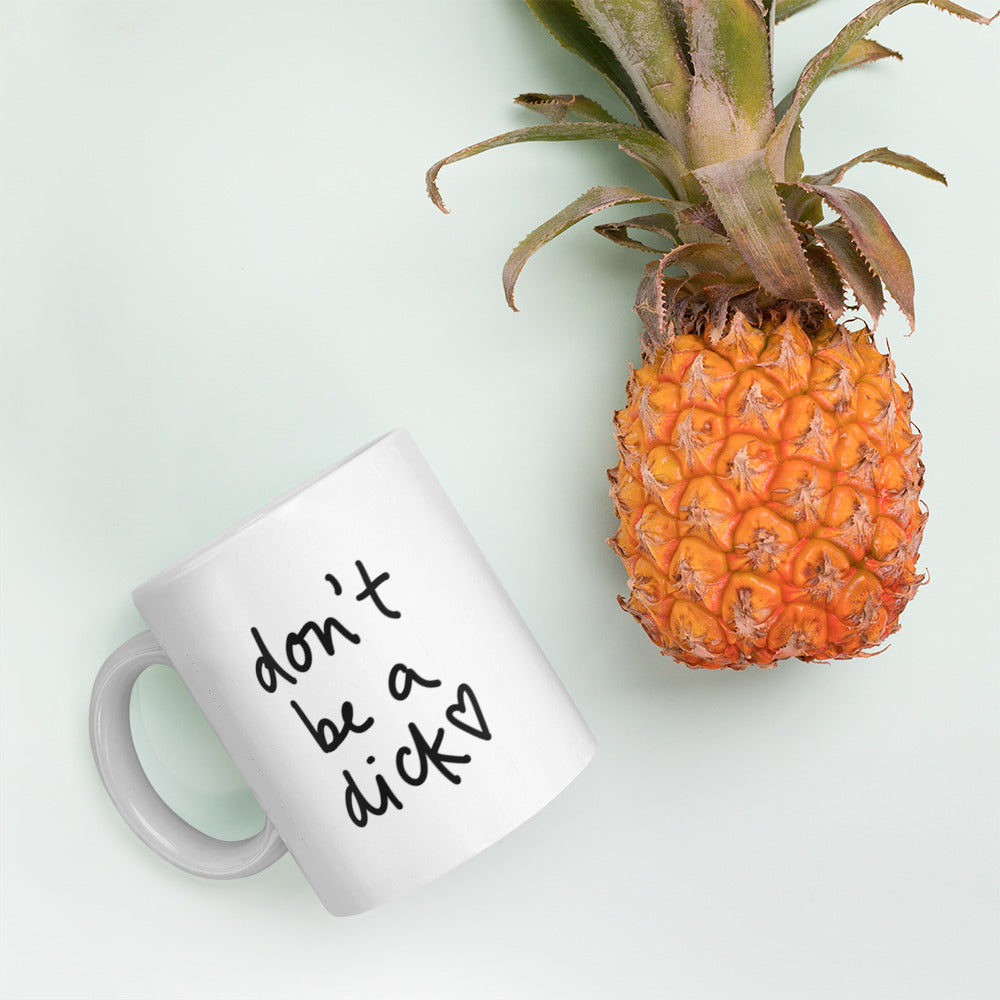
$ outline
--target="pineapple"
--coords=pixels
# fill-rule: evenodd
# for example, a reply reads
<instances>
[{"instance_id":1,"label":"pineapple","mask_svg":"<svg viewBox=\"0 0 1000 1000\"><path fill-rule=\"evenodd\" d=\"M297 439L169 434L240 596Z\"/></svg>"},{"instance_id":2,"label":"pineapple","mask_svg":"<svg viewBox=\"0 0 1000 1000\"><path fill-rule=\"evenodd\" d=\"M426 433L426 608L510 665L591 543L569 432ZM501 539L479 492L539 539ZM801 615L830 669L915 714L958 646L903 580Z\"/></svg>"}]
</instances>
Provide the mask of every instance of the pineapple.
<instances>
[{"instance_id":1,"label":"pineapple","mask_svg":"<svg viewBox=\"0 0 1000 1000\"><path fill-rule=\"evenodd\" d=\"M436 177L443 166L495 147L527 141L610 140L645 167L657 184L654 192L623 186L592 188L527 236L504 265L503 284L511 309L515 282L530 254L573 225L612 205L646 205L647 214L595 229L619 245L653 255L641 276L635 309L641 321L642 365L628 377L625 404L614 416L620 460L608 474L619 528L610 542L628 573L629 596L618 600L663 652L692 667L768 666L789 656L809 661L871 655L899 626L900 614L925 579L915 568L927 513L921 503L921 435L911 420L912 390L899 384L891 357L876 346L873 334L889 293L914 329L913 278L909 258L880 212L866 196L840 184L848 170L862 162L884 163L944 183L941 173L912 156L877 147L820 174L805 174L800 143L803 107L827 76L898 55L867 36L888 14L917 1L983 25L993 20L945 0L880 0L854 19L806 65L791 93L775 102L771 61L777 24L817 0L525 0L541 22L565 47L597 69L636 118L624 123L583 95L523 94L515 100L548 120L468 147L434 164L427 177L429 195L444 212Z\"/></svg>"}]
</instances>

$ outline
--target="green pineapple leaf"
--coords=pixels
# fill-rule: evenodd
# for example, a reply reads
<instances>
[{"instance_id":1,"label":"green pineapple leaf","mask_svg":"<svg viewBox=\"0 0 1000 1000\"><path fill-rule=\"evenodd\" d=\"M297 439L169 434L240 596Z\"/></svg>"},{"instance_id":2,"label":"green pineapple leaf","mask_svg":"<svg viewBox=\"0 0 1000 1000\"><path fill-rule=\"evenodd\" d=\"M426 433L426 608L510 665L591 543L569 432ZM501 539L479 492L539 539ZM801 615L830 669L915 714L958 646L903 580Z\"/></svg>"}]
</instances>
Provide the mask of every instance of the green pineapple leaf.
<instances>
[{"instance_id":1,"label":"green pineapple leaf","mask_svg":"<svg viewBox=\"0 0 1000 1000\"><path fill-rule=\"evenodd\" d=\"M862 38L848 49L844 55L829 72L828 76L832 76L850 69L866 65L885 58L904 59L901 54L869 38ZM776 106L775 112L777 120L781 121L790 107L795 95L794 88ZM801 128L801 117L796 123L795 128Z\"/></svg>"},{"instance_id":2,"label":"green pineapple leaf","mask_svg":"<svg viewBox=\"0 0 1000 1000\"><path fill-rule=\"evenodd\" d=\"M678 233L680 237L680 242L687 243L721 242L728 243L724 227L710 204L693 206L678 213Z\"/></svg>"},{"instance_id":3,"label":"green pineapple leaf","mask_svg":"<svg viewBox=\"0 0 1000 1000\"><path fill-rule=\"evenodd\" d=\"M763 150L703 167L693 172L702 185L728 236L764 289L779 298L797 300L815 299L816 293L803 249L765 164Z\"/></svg>"},{"instance_id":4,"label":"green pineapple leaf","mask_svg":"<svg viewBox=\"0 0 1000 1000\"><path fill-rule=\"evenodd\" d=\"M785 160L785 176L789 179L800 179L804 171L804 161L801 149L802 124L800 119L793 128L786 151Z\"/></svg>"},{"instance_id":5,"label":"green pineapple leaf","mask_svg":"<svg viewBox=\"0 0 1000 1000\"><path fill-rule=\"evenodd\" d=\"M946 0L880 0L846 25L828 46L815 55L802 71L797 84L773 134L767 144L767 161L769 169L777 181L786 179L783 174L787 148L792 131L808 101L822 82L837 69L855 44L860 41L887 16L912 3L928 3L934 7L980 24L987 24L994 20Z\"/></svg>"},{"instance_id":6,"label":"green pineapple leaf","mask_svg":"<svg viewBox=\"0 0 1000 1000\"><path fill-rule=\"evenodd\" d=\"M757 283L737 252L730 247L717 243L683 245L647 265L638 288L634 309L643 326L642 341L645 348L656 349L670 344L675 336L674 321L678 303L690 299L681 309L687 312L692 305L699 311L708 311L711 327L720 333L731 305L743 297L749 300L754 298L758 289ZM682 269L686 277L676 277L665 273L672 269Z\"/></svg>"},{"instance_id":7,"label":"green pineapple leaf","mask_svg":"<svg viewBox=\"0 0 1000 1000\"><path fill-rule=\"evenodd\" d=\"M665 267L663 262L665 258L661 257L648 263L644 269L637 291L634 307L634 312L638 315L643 327L642 339L645 345L668 344L670 337L668 330L668 308L669 304L664 292Z\"/></svg>"},{"instance_id":8,"label":"green pineapple leaf","mask_svg":"<svg viewBox=\"0 0 1000 1000\"><path fill-rule=\"evenodd\" d=\"M686 115L691 79L690 67L677 30L676 1L664 4L638 0L574 0L574 4L591 28L623 67L641 101L645 114L659 132L686 158L687 119ZM540 0L528 0L536 5Z\"/></svg>"},{"instance_id":9,"label":"green pineapple leaf","mask_svg":"<svg viewBox=\"0 0 1000 1000\"><path fill-rule=\"evenodd\" d=\"M567 0L525 0L527 5L543 25L561 45L595 69L630 108L642 124L651 129L655 126L643 107L643 102L633 82L613 52L600 38L581 13L576 4Z\"/></svg>"},{"instance_id":10,"label":"green pineapple leaf","mask_svg":"<svg viewBox=\"0 0 1000 1000\"><path fill-rule=\"evenodd\" d=\"M827 311L834 319L838 319L844 311L845 289L837 267L830 255L821 244L813 243L805 248L806 258L819 299Z\"/></svg>"},{"instance_id":11,"label":"green pineapple leaf","mask_svg":"<svg viewBox=\"0 0 1000 1000\"><path fill-rule=\"evenodd\" d=\"M915 329L914 302L914 282L911 262L906 252L881 213L866 196L847 188L801 184L803 188L819 195L827 205L839 215L854 243L873 271L881 280L906 317L911 329Z\"/></svg>"},{"instance_id":12,"label":"green pineapple leaf","mask_svg":"<svg viewBox=\"0 0 1000 1000\"><path fill-rule=\"evenodd\" d=\"M663 268L679 268L685 271L689 276L707 272L718 275L733 274L741 270L746 271L745 263L741 254L729 244L717 242L705 242L701 243L685 243L666 254L662 259Z\"/></svg>"},{"instance_id":13,"label":"green pineapple leaf","mask_svg":"<svg viewBox=\"0 0 1000 1000\"><path fill-rule=\"evenodd\" d=\"M509 256L503 270L503 285L507 302L512 310L517 311L513 297L515 284L526 262L536 251L571 227L589 216L607 208L624 204L647 203L659 204L675 211L687 205L670 199L647 194L626 186L591 188L555 215L544 222L525 237Z\"/></svg>"},{"instance_id":14,"label":"green pineapple leaf","mask_svg":"<svg viewBox=\"0 0 1000 1000\"><path fill-rule=\"evenodd\" d=\"M776 188L785 208L786 215L795 223L800 223L812 226L822 222L824 213L822 199L817 195L804 189L796 184L777 184Z\"/></svg>"},{"instance_id":15,"label":"green pineapple leaf","mask_svg":"<svg viewBox=\"0 0 1000 1000\"><path fill-rule=\"evenodd\" d=\"M779 23L783 21L815 4L818 0L777 0L776 9L776 21Z\"/></svg>"},{"instance_id":16,"label":"green pineapple leaf","mask_svg":"<svg viewBox=\"0 0 1000 1000\"><path fill-rule=\"evenodd\" d=\"M830 72L830 76L855 67L865 65L886 58L891 58L902 61L903 55L897 51L889 48L870 38L862 38L851 46Z\"/></svg>"},{"instance_id":17,"label":"green pineapple leaf","mask_svg":"<svg viewBox=\"0 0 1000 1000\"><path fill-rule=\"evenodd\" d=\"M443 212L448 211L441 197L437 183L437 177L441 169L445 166L489 150L512 144L531 141L562 141L601 140L616 142L621 149L642 164L663 186L673 198L683 189L682 178L686 169L675 148L655 133L634 125L593 122L563 122L535 126L508 132L477 143L456 152L432 165L426 176L427 191L434 204Z\"/></svg>"},{"instance_id":18,"label":"green pineapple leaf","mask_svg":"<svg viewBox=\"0 0 1000 1000\"><path fill-rule=\"evenodd\" d=\"M680 242L677 231L674 216L666 213L656 213L614 223L607 223L595 226L595 232L616 244L628 248L662 255L666 252L664 249L650 246L631 236L628 230L637 229L660 236L675 245Z\"/></svg>"},{"instance_id":19,"label":"green pineapple leaf","mask_svg":"<svg viewBox=\"0 0 1000 1000\"><path fill-rule=\"evenodd\" d=\"M907 170L947 186L947 181L944 175L924 162L912 156L895 152L884 147L880 147L865 152L838 166L821 174L804 176L802 182L812 185L838 185L849 169L861 163L876 162Z\"/></svg>"},{"instance_id":20,"label":"green pineapple leaf","mask_svg":"<svg viewBox=\"0 0 1000 1000\"><path fill-rule=\"evenodd\" d=\"M759 0L681 0L686 14L690 54L694 73L687 110L689 163L695 168L738 157L762 149L773 130L775 121L771 77L770 36L765 8Z\"/></svg>"},{"instance_id":21,"label":"green pineapple leaf","mask_svg":"<svg viewBox=\"0 0 1000 1000\"><path fill-rule=\"evenodd\" d=\"M564 95L554 95L535 93L520 94L513 100L515 104L537 112L554 123L572 120L622 124L596 102L581 95L570 94Z\"/></svg>"},{"instance_id":22,"label":"green pineapple leaf","mask_svg":"<svg viewBox=\"0 0 1000 1000\"><path fill-rule=\"evenodd\" d=\"M846 226L841 221L815 227L813 233L828 252L838 271L845 286L853 290L859 302L869 313L875 326L884 311L885 302L881 281L872 271L855 244Z\"/></svg>"}]
</instances>

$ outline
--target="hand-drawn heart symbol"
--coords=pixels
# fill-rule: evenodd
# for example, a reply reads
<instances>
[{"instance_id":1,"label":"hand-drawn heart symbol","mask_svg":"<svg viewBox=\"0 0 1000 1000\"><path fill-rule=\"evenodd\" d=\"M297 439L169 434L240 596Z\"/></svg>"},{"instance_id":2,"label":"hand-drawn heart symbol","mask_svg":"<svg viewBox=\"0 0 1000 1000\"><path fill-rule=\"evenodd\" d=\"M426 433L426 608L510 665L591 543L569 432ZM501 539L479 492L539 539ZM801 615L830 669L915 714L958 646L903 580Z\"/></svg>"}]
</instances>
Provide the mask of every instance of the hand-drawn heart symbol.
<instances>
[{"instance_id":1,"label":"hand-drawn heart symbol","mask_svg":"<svg viewBox=\"0 0 1000 1000\"><path fill-rule=\"evenodd\" d=\"M486 741L491 740L491 733L488 727L474 692L468 684L462 683L457 690L457 701L446 710L446 717L452 725L479 739ZM478 726L473 726L462 717L470 708L474 713Z\"/></svg>"}]
</instances>

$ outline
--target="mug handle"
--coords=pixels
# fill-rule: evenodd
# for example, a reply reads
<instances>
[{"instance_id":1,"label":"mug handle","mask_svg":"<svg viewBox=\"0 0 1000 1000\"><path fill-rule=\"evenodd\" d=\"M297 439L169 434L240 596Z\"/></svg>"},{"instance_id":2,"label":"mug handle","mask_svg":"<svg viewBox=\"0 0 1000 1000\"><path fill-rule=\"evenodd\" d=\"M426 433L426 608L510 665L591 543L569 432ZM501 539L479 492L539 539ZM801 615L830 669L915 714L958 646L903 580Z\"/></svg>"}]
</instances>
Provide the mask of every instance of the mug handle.
<instances>
[{"instance_id":1,"label":"mug handle","mask_svg":"<svg viewBox=\"0 0 1000 1000\"><path fill-rule=\"evenodd\" d=\"M142 672L153 664L174 665L152 633L147 631L133 637L112 653L104 663L95 681L90 704L90 742L99 774L114 805L137 836L158 855L187 872L207 878L230 879L255 874L278 860L287 850L269 819L258 834L241 841L225 841L210 836L194 828L174 812L158 795L143 770L134 746L130 722L130 699L133 686Z\"/></svg>"}]
</instances>

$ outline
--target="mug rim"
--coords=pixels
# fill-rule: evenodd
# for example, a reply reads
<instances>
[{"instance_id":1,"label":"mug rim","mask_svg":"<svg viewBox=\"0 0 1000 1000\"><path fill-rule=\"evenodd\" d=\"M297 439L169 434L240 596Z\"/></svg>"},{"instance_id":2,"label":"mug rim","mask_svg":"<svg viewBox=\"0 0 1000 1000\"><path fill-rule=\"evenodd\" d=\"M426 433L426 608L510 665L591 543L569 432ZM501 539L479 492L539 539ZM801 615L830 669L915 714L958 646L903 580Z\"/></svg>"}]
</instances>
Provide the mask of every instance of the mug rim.
<instances>
[{"instance_id":1,"label":"mug rim","mask_svg":"<svg viewBox=\"0 0 1000 1000\"><path fill-rule=\"evenodd\" d=\"M412 438L404 428L396 427L376 437L318 473L249 514L170 565L147 579L132 591L133 602L140 593L165 584L200 565L222 547L277 510L296 499L311 488L360 458L378 446L393 438L412 442Z\"/></svg>"}]
</instances>

